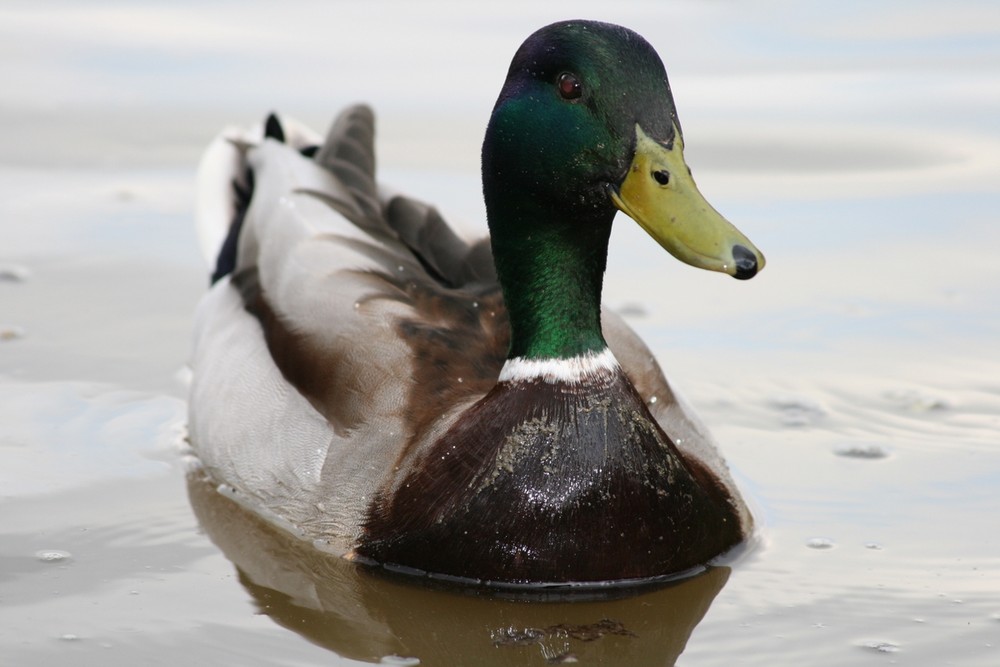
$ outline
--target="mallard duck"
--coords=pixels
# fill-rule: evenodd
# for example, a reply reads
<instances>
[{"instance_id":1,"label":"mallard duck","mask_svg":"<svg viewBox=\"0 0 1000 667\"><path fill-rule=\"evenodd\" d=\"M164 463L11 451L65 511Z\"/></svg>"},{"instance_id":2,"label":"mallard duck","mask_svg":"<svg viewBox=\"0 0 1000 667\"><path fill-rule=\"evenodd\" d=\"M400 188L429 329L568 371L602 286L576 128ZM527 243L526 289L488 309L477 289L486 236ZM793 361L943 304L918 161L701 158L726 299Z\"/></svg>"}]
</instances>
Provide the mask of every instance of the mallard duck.
<instances>
[{"instance_id":1,"label":"mallard duck","mask_svg":"<svg viewBox=\"0 0 1000 667\"><path fill-rule=\"evenodd\" d=\"M199 227L215 268L212 287L197 308L189 423L191 440L207 474L232 498L315 545L363 563L450 579L505 585L645 581L695 569L745 540L752 519L710 436L673 392L649 349L621 319L600 304L611 224L618 210L635 220L672 255L689 264L746 280L765 266L762 254L700 196L683 156L683 139L664 67L654 49L634 31L605 23L572 21L549 25L532 34L516 52L488 124L482 150L482 175L490 238L473 244L461 239L431 206L386 190L375 182L373 113L363 105L343 112L324 140L294 121L273 116L257 132L227 132L210 146L200 168Z\"/></svg>"}]
</instances>

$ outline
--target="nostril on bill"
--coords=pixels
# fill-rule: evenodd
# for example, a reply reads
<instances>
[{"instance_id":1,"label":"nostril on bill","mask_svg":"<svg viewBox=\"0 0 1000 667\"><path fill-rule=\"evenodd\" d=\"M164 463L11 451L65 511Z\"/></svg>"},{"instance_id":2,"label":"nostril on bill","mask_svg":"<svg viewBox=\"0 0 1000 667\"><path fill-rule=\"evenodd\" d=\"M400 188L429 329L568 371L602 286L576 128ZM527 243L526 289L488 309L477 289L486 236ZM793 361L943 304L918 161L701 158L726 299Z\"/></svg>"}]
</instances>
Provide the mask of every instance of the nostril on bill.
<instances>
[{"instance_id":1,"label":"nostril on bill","mask_svg":"<svg viewBox=\"0 0 1000 667\"><path fill-rule=\"evenodd\" d=\"M755 276L758 270L758 266L757 259L753 252L741 245L735 245L732 250L736 271L734 277L741 280L746 280Z\"/></svg>"}]
</instances>

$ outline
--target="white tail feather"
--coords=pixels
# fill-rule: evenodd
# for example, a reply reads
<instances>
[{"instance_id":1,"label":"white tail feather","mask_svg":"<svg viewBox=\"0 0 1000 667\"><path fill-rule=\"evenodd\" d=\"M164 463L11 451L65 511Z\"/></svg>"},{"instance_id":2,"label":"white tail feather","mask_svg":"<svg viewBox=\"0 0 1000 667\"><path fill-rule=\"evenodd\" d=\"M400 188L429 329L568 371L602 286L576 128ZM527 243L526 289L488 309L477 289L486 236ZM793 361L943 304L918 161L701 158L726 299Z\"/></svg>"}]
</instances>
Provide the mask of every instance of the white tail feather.
<instances>
[{"instance_id":1,"label":"white tail feather","mask_svg":"<svg viewBox=\"0 0 1000 667\"><path fill-rule=\"evenodd\" d=\"M245 165L244 151L239 146L256 145L263 141L264 123L259 123L250 128L227 127L211 142L201 157L197 172L195 211L196 232L201 252L209 268L214 268L217 258L234 218L237 205L233 182L242 182ZM287 143L296 148L322 143L321 136L297 120L281 116L280 121Z\"/></svg>"}]
</instances>

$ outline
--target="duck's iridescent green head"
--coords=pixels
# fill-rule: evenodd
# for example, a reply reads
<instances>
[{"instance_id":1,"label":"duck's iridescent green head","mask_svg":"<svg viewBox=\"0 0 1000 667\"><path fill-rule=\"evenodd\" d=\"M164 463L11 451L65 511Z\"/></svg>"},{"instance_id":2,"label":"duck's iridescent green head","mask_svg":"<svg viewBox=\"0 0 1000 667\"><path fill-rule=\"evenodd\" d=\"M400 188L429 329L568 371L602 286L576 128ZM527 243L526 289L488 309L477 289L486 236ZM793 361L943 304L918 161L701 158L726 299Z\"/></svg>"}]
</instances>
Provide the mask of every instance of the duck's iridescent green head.
<instances>
[{"instance_id":1,"label":"duck's iridescent green head","mask_svg":"<svg viewBox=\"0 0 1000 667\"><path fill-rule=\"evenodd\" d=\"M695 186L683 157L683 139L666 73L658 55L640 35L619 26L586 21L569 21L546 26L529 37L516 53L491 118L483 148L484 192L502 281L504 248L528 244L541 225L569 225L583 237L590 233L584 227L609 225L617 208L628 214L674 256L695 266L749 279L765 265L759 251L705 201Z\"/></svg>"}]
</instances>

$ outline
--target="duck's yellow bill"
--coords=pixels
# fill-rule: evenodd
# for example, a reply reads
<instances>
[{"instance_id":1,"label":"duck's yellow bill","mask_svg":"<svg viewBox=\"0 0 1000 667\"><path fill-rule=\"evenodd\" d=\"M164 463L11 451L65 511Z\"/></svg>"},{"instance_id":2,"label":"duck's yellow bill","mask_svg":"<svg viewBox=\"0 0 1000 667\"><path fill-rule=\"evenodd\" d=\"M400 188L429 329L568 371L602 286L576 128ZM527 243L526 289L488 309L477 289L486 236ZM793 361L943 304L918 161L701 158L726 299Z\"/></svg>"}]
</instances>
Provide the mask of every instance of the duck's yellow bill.
<instances>
[{"instance_id":1,"label":"duck's yellow bill","mask_svg":"<svg viewBox=\"0 0 1000 667\"><path fill-rule=\"evenodd\" d=\"M673 147L669 149L649 137L637 124L635 156L625 179L617 190L611 189L611 197L616 207L632 218L663 247L675 257L695 267L726 273L740 279L750 279L764 267L765 259L752 243L707 202L697 188L683 157L683 141L676 126Z\"/></svg>"}]
</instances>

